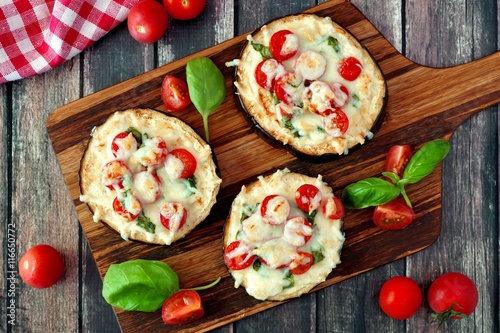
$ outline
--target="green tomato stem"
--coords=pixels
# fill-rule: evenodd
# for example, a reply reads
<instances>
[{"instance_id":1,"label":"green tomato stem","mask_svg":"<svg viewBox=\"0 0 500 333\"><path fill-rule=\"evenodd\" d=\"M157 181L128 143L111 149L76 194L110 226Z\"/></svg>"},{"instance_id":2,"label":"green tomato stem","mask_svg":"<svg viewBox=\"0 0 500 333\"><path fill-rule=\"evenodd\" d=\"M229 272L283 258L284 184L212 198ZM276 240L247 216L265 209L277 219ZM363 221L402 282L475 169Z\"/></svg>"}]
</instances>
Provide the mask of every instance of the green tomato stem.
<instances>
[{"instance_id":1,"label":"green tomato stem","mask_svg":"<svg viewBox=\"0 0 500 333\"><path fill-rule=\"evenodd\" d=\"M214 287L221 279L221 277L218 277L215 281L207 285L198 287L183 289L181 290L193 290L197 291L204 290Z\"/></svg>"}]
</instances>

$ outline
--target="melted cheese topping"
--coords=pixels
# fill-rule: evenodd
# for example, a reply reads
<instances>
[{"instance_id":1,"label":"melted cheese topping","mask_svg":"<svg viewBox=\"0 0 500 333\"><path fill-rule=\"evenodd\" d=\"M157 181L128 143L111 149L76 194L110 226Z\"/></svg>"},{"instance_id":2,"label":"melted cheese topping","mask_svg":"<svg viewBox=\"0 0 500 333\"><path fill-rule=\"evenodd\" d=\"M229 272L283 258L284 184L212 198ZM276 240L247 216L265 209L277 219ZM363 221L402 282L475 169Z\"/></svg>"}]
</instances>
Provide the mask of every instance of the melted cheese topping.
<instances>
[{"instance_id":1,"label":"melted cheese topping","mask_svg":"<svg viewBox=\"0 0 500 333\"><path fill-rule=\"evenodd\" d=\"M230 270L235 282L235 287L244 286L248 294L260 300L281 300L299 295L308 291L320 282L324 281L333 268L340 263L340 253L344 240L342 229L342 219L332 220L323 215L322 209L318 207L312 227L304 223L305 213L295 203L295 192L298 187L306 183L316 186L320 190L323 206L333 195L331 188L323 182L321 176L314 178L291 172L286 169L265 177L259 177L258 181L247 186L243 186L240 192L233 201L229 217L225 226L224 247L239 239L242 244L246 244L244 249L238 249L239 256L251 252L264 260L266 264L262 264L258 270L254 269L252 265L242 270ZM265 197L272 194L276 194L286 199L290 205L289 218L286 223L278 225L271 225L265 222L260 213L261 204ZM293 275L294 285L289 287L290 280L286 278L289 273L289 268L275 269L283 265L288 265L297 258L300 251L311 253L316 251L323 253L324 259L314 264L305 274Z\"/></svg>"},{"instance_id":2,"label":"melted cheese topping","mask_svg":"<svg viewBox=\"0 0 500 333\"><path fill-rule=\"evenodd\" d=\"M351 35L328 17L324 18L309 14L302 14L293 16L288 16L265 25L256 33L249 37L249 42L242 52L241 58L227 65L237 65L237 78L235 85L246 110L266 132L272 135L275 139L293 147L297 151L310 155L337 154L347 154L349 149L358 144L362 144L373 136L371 130L383 108L386 95L386 86L381 72L376 63L365 48ZM262 55L252 47L251 42L267 46L274 32L284 29L291 30L298 38L299 50L295 56L282 62L283 70L296 74L296 81L285 89L291 97L291 101L297 105L302 105L304 89L312 91L297 81L315 80L332 85L343 84L351 95L341 94L334 100L337 107L342 107L349 120L349 127L344 135L326 128L321 115L310 112L311 105L319 108L320 112L326 108L332 93L325 88L318 92L309 106L305 105L306 112L295 114L289 122L284 122L276 110L279 106L275 102L275 97L257 84L254 73L256 67L262 60ZM342 78L337 69L341 60L348 57L354 57L360 61L362 68L361 74L355 81L349 81ZM332 37L337 43L332 45Z\"/></svg>"},{"instance_id":3,"label":"melted cheese topping","mask_svg":"<svg viewBox=\"0 0 500 333\"><path fill-rule=\"evenodd\" d=\"M213 205L222 180L216 174L210 146L203 141L194 130L180 120L149 109L132 109L114 113L100 126L94 129L82 161L80 172L81 201L87 203L93 214L94 222L103 221L119 232L123 239L135 239L151 243L168 245L185 235L207 217ZM111 148L113 137L131 127L136 129L141 133L147 133L147 139L143 141L143 146L136 150L124 149L122 158L129 157L129 167L133 169L134 175L123 179L123 187L133 189L134 196L126 196L125 209L136 209L137 205L132 198L137 197L142 205L142 214L147 217L154 226L154 232L149 231L136 220L129 222L122 219L113 211L112 202L121 193L117 188L109 189L102 184L101 167L108 162L116 159ZM178 178L177 171L167 173L170 163L164 164L167 155L163 156L161 141L166 143L167 149L184 148L193 154L197 162L197 166L194 176L197 182L195 187L187 180ZM188 212L187 219L183 227L174 231L169 230L160 223L160 208L166 202L180 202ZM129 136L118 143L119 147L131 147ZM154 170L161 183L150 174Z\"/></svg>"}]
</instances>

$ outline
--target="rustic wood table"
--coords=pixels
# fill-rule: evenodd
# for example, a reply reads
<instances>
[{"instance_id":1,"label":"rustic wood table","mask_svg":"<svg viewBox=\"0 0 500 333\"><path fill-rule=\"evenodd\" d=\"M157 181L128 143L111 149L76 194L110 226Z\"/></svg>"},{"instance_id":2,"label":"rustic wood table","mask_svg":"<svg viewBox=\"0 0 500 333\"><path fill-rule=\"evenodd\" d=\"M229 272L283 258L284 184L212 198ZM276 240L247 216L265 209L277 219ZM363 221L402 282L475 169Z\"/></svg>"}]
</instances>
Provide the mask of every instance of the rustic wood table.
<instances>
[{"instance_id":1,"label":"rustic wood table","mask_svg":"<svg viewBox=\"0 0 500 333\"><path fill-rule=\"evenodd\" d=\"M2 227L0 231L2 250L1 332L120 332L121 328L113 309L101 297L102 282L99 271L81 226L47 131L46 122L52 112L66 104L166 64L250 31L273 18L302 11L318 5L324 1L254 0L248 1L210 0L201 16L186 22L172 21L165 37L156 44L144 46L134 41L129 35L125 24L119 26L87 50L58 68L38 76L0 86L1 140L0 171L5 184L0 189ZM377 301L378 291L385 280L395 275L405 275L417 280L425 294L433 279L445 272L458 271L470 276L476 283L479 291L479 304L470 321L454 321L443 328L450 332L498 332L500 328L499 270L498 167L498 105L494 105L466 120L451 136L451 151L442 166L442 227L438 239L429 247L391 263L373 269L294 300L216 328L214 332L430 332L437 329L430 316L430 310L426 303L413 318L405 321L395 321L382 314ZM500 0L467 1L439 0L406 1L394 0L351 0L354 4L399 52L416 63L432 67L447 67L466 63L497 52L499 43ZM8 243L15 243L17 259L31 246L42 243L51 244L62 252L66 265L65 277L53 287L41 290L30 288L18 279L12 279L13 273L7 264ZM428 96L438 96L443 87L430 84L427 92ZM15 311L8 310L9 304L14 304Z\"/></svg>"}]
</instances>

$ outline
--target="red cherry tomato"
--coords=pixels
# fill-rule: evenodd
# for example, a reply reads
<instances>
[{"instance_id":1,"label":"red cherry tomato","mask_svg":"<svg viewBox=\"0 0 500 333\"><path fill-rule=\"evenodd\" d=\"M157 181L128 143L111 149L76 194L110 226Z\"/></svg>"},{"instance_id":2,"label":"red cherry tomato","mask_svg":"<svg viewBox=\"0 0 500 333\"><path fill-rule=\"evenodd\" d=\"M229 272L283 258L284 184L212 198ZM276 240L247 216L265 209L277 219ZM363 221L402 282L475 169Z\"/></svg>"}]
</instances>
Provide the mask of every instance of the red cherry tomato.
<instances>
[{"instance_id":1,"label":"red cherry tomato","mask_svg":"<svg viewBox=\"0 0 500 333\"><path fill-rule=\"evenodd\" d=\"M345 79L349 81L352 81L359 77L363 67L362 66L358 59L357 59L353 57L349 57L342 59L339 64L338 69L339 74Z\"/></svg>"},{"instance_id":2,"label":"red cherry tomato","mask_svg":"<svg viewBox=\"0 0 500 333\"><path fill-rule=\"evenodd\" d=\"M255 78L257 83L263 88L269 91L274 91L275 79L279 66L278 62L274 59L267 59L260 62L257 66L255 72Z\"/></svg>"},{"instance_id":3,"label":"red cherry tomato","mask_svg":"<svg viewBox=\"0 0 500 333\"><path fill-rule=\"evenodd\" d=\"M373 216L373 220L377 226L383 229L388 230L396 230L405 228L407 226L414 220L415 216L413 209L409 207L403 199L397 198L386 204L380 205L375 208Z\"/></svg>"},{"instance_id":4,"label":"red cherry tomato","mask_svg":"<svg viewBox=\"0 0 500 333\"><path fill-rule=\"evenodd\" d=\"M176 325L189 323L203 317L204 313L200 295L195 290L181 290L167 298L162 307L162 319L165 324L172 324Z\"/></svg>"},{"instance_id":5,"label":"red cherry tomato","mask_svg":"<svg viewBox=\"0 0 500 333\"><path fill-rule=\"evenodd\" d=\"M123 188L123 181L124 177L131 174L130 170L126 163L120 160L112 160L104 165L102 168L102 172L101 179L103 185L113 190L119 189Z\"/></svg>"},{"instance_id":6,"label":"red cherry tomato","mask_svg":"<svg viewBox=\"0 0 500 333\"><path fill-rule=\"evenodd\" d=\"M128 21L127 23L129 32L134 39L140 43L149 44L158 41L165 33L168 26L168 16L164 6L160 3L154 0L141 0L131 7L128 17Z\"/></svg>"},{"instance_id":7,"label":"red cherry tomato","mask_svg":"<svg viewBox=\"0 0 500 333\"><path fill-rule=\"evenodd\" d=\"M180 79L174 76L170 75L166 75L162 83L161 90L161 97L164 104L168 112L175 112L183 109L187 107L191 102L188 88L187 83Z\"/></svg>"},{"instance_id":8,"label":"red cherry tomato","mask_svg":"<svg viewBox=\"0 0 500 333\"><path fill-rule=\"evenodd\" d=\"M333 83L330 85L334 95L333 103L332 107L335 107L340 108L346 105L349 100L350 96L349 89L348 91L347 87L340 83Z\"/></svg>"},{"instance_id":9,"label":"red cherry tomato","mask_svg":"<svg viewBox=\"0 0 500 333\"><path fill-rule=\"evenodd\" d=\"M408 145L396 145L391 147L387 154L385 162L385 171L392 172L396 173L401 179L403 176L404 170L410 159L412 155L412 148Z\"/></svg>"},{"instance_id":10,"label":"red cherry tomato","mask_svg":"<svg viewBox=\"0 0 500 333\"><path fill-rule=\"evenodd\" d=\"M303 252L298 252L298 257L291 262L289 266L290 270L290 272L294 275L300 275L305 273L311 268L314 263L314 258L311 253Z\"/></svg>"},{"instance_id":11,"label":"red cherry tomato","mask_svg":"<svg viewBox=\"0 0 500 333\"><path fill-rule=\"evenodd\" d=\"M203 10L206 4L206 0L163 0L164 5L169 15L176 19L183 20L189 20L194 18L198 16Z\"/></svg>"},{"instance_id":12,"label":"red cherry tomato","mask_svg":"<svg viewBox=\"0 0 500 333\"><path fill-rule=\"evenodd\" d=\"M381 288L379 296L379 305L385 314L394 319L403 320L411 317L417 312L421 305L423 296L420 288L416 282L410 278L402 276L396 276L386 281Z\"/></svg>"},{"instance_id":13,"label":"red cherry tomato","mask_svg":"<svg viewBox=\"0 0 500 333\"><path fill-rule=\"evenodd\" d=\"M275 267L266 261L264 258L260 257L259 260L260 262L268 267L275 269L283 269L289 267L290 263L289 262L279 265L278 265Z\"/></svg>"},{"instance_id":14,"label":"red cherry tomato","mask_svg":"<svg viewBox=\"0 0 500 333\"><path fill-rule=\"evenodd\" d=\"M42 244L31 247L21 258L19 264L19 272L22 279L26 284L36 288L46 288L51 286L60 280L64 273L64 262L62 256L56 249L49 245L43 244Z\"/></svg>"},{"instance_id":15,"label":"red cherry tomato","mask_svg":"<svg viewBox=\"0 0 500 333\"><path fill-rule=\"evenodd\" d=\"M111 146L112 153L114 157L123 156L121 155L128 156L135 152L139 148L139 144L134 136L131 132L122 132L117 134L112 141Z\"/></svg>"},{"instance_id":16,"label":"red cherry tomato","mask_svg":"<svg viewBox=\"0 0 500 333\"><path fill-rule=\"evenodd\" d=\"M288 30L281 30L276 32L271 36L269 44L269 50L273 58L279 61L283 61L291 58L297 53L299 46L299 41L297 36L292 32Z\"/></svg>"},{"instance_id":17,"label":"red cherry tomato","mask_svg":"<svg viewBox=\"0 0 500 333\"><path fill-rule=\"evenodd\" d=\"M289 219L285 224L283 234L283 238L290 244L296 247L300 247L305 245L311 238L313 234L313 228L310 222L305 218L301 216L297 216Z\"/></svg>"},{"instance_id":18,"label":"red cherry tomato","mask_svg":"<svg viewBox=\"0 0 500 333\"><path fill-rule=\"evenodd\" d=\"M433 281L428 291L428 302L431 309L437 313L441 321L445 320L449 318L458 319L468 316L475 310L478 302L478 291L473 281L467 276L457 272L450 272L442 275Z\"/></svg>"},{"instance_id":19,"label":"red cherry tomato","mask_svg":"<svg viewBox=\"0 0 500 333\"><path fill-rule=\"evenodd\" d=\"M262 217L265 222L272 225L279 225L283 224L287 221L290 211L290 206L287 199L285 197L278 195L267 195L263 200L261 204L260 211Z\"/></svg>"},{"instance_id":20,"label":"red cherry tomato","mask_svg":"<svg viewBox=\"0 0 500 333\"><path fill-rule=\"evenodd\" d=\"M274 86L276 97L281 101L289 105L293 105L301 101L296 101L293 97L297 95L297 91L302 90L304 85L303 81L300 75L296 73L292 73L288 72L276 78L276 81Z\"/></svg>"},{"instance_id":21,"label":"red cherry tomato","mask_svg":"<svg viewBox=\"0 0 500 333\"><path fill-rule=\"evenodd\" d=\"M224 259L226 264L229 269L234 270L241 270L246 268L253 264L256 257L255 255L251 253L252 247L244 242L240 241L234 241L228 245L224 251Z\"/></svg>"},{"instance_id":22,"label":"red cherry tomato","mask_svg":"<svg viewBox=\"0 0 500 333\"><path fill-rule=\"evenodd\" d=\"M173 232L177 231L184 225L187 218L187 211L184 206L180 203L176 202L166 202L161 206L160 211L160 221L164 227Z\"/></svg>"},{"instance_id":23,"label":"red cherry tomato","mask_svg":"<svg viewBox=\"0 0 500 333\"><path fill-rule=\"evenodd\" d=\"M330 219L334 220L343 218L345 214L345 210L343 205L341 199L336 197L331 197L327 198L325 203L322 208L322 211L325 216Z\"/></svg>"},{"instance_id":24,"label":"red cherry tomato","mask_svg":"<svg viewBox=\"0 0 500 333\"><path fill-rule=\"evenodd\" d=\"M164 162L168 154L168 149L165 141L159 136L154 137L143 140L143 146L139 150L138 159L141 164L146 167L150 166L153 167L157 167Z\"/></svg>"},{"instance_id":25,"label":"red cherry tomato","mask_svg":"<svg viewBox=\"0 0 500 333\"><path fill-rule=\"evenodd\" d=\"M179 179L184 179L192 177L195 171L197 166L197 162L195 157L187 150L182 148L178 148L171 151L170 154L179 160L182 165L182 169L179 174Z\"/></svg>"},{"instance_id":26,"label":"red cherry tomato","mask_svg":"<svg viewBox=\"0 0 500 333\"><path fill-rule=\"evenodd\" d=\"M142 205L140 201L134 196L128 193L127 197L122 200L118 199L118 197L115 198L112 205L115 213L126 221L132 221L136 219L140 214L142 210Z\"/></svg>"},{"instance_id":27,"label":"red cherry tomato","mask_svg":"<svg viewBox=\"0 0 500 333\"><path fill-rule=\"evenodd\" d=\"M315 210L318 209L321 203L322 197L320 190L315 186L311 184L303 184L296 190L295 195L295 201L298 207L305 212L310 213Z\"/></svg>"},{"instance_id":28,"label":"red cherry tomato","mask_svg":"<svg viewBox=\"0 0 500 333\"><path fill-rule=\"evenodd\" d=\"M339 137L343 135L347 130L349 126L349 120L345 112L338 108L333 109L329 109L324 112L323 123L325 130L327 134L333 137Z\"/></svg>"}]
</instances>

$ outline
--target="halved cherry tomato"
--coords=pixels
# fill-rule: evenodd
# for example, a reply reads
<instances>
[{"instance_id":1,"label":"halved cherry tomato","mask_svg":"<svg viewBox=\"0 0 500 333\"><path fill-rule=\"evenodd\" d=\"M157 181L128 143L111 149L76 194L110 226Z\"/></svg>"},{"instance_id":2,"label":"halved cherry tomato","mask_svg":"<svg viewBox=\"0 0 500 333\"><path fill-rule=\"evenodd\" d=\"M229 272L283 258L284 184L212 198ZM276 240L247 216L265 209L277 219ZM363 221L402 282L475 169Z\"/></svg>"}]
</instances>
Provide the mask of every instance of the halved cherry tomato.
<instances>
[{"instance_id":1,"label":"halved cherry tomato","mask_svg":"<svg viewBox=\"0 0 500 333\"><path fill-rule=\"evenodd\" d=\"M168 16L165 7L160 3L154 0L141 0L131 7L128 16L128 29L132 37L138 42L146 44L153 43L159 40L166 32L168 25Z\"/></svg>"},{"instance_id":2,"label":"halved cherry tomato","mask_svg":"<svg viewBox=\"0 0 500 333\"><path fill-rule=\"evenodd\" d=\"M164 5L167 11L173 18L181 20L189 20L194 18L200 14L203 10L206 4L206 0L163 0Z\"/></svg>"},{"instance_id":3,"label":"halved cherry tomato","mask_svg":"<svg viewBox=\"0 0 500 333\"><path fill-rule=\"evenodd\" d=\"M197 162L195 157L187 150L183 148L178 148L171 151L170 154L178 160L182 164L182 168L177 172L179 179L184 179L192 177L195 171L197 166ZM166 167L170 164L167 158ZM172 162L176 165L178 163Z\"/></svg>"},{"instance_id":4,"label":"halved cherry tomato","mask_svg":"<svg viewBox=\"0 0 500 333\"><path fill-rule=\"evenodd\" d=\"M130 222L136 219L140 214L142 210L142 205L140 201L136 197L131 194L127 194L127 196L121 200L116 197L113 202L112 206L115 213L125 220Z\"/></svg>"},{"instance_id":5,"label":"halved cherry tomato","mask_svg":"<svg viewBox=\"0 0 500 333\"><path fill-rule=\"evenodd\" d=\"M325 203L323 206L322 211L325 216L330 219L334 220L343 218L345 214L345 210L343 205L341 199L336 197L331 197L327 198Z\"/></svg>"},{"instance_id":6,"label":"halved cherry tomato","mask_svg":"<svg viewBox=\"0 0 500 333\"><path fill-rule=\"evenodd\" d=\"M473 281L467 276L461 273L455 272L449 272L440 276L433 281L428 291L428 302L431 309L437 313L441 321L446 320L451 316L452 319L460 319L469 316L475 309L478 303L478 291Z\"/></svg>"},{"instance_id":7,"label":"halved cherry tomato","mask_svg":"<svg viewBox=\"0 0 500 333\"><path fill-rule=\"evenodd\" d=\"M187 83L180 79L174 76L170 75L166 75L162 83L161 90L161 97L167 111L170 112L175 112L183 109L188 106L191 102L188 88Z\"/></svg>"},{"instance_id":8,"label":"halved cherry tomato","mask_svg":"<svg viewBox=\"0 0 500 333\"><path fill-rule=\"evenodd\" d=\"M305 252L298 252L298 257L291 262L289 266L290 270L290 272L294 275L300 275L305 273L311 268L314 263L314 258L311 253Z\"/></svg>"},{"instance_id":9,"label":"halved cherry tomato","mask_svg":"<svg viewBox=\"0 0 500 333\"><path fill-rule=\"evenodd\" d=\"M274 91L275 80L278 70L279 66L278 62L274 59L267 59L260 62L257 66L255 72L255 78L257 83L263 88L269 91Z\"/></svg>"},{"instance_id":10,"label":"halved cherry tomato","mask_svg":"<svg viewBox=\"0 0 500 333\"><path fill-rule=\"evenodd\" d=\"M276 78L276 81L274 86L276 97L281 101L289 105L293 105L299 102L299 98L298 95L300 95L300 100L302 95L297 93L303 90L304 83L300 74L288 72Z\"/></svg>"},{"instance_id":11,"label":"halved cherry tomato","mask_svg":"<svg viewBox=\"0 0 500 333\"><path fill-rule=\"evenodd\" d=\"M30 286L37 288L46 288L51 286L60 280L64 273L64 262L62 256L56 249L49 245L43 244L32 246L21 258L19 264L19 273L23 281Z\"/></svg>"},{"instance_id":12,"label":"halved cherry tomato","mask_svg":"<svg viewBox=\"0 0 500 333\"><path fill-rule=\"evenodd\" d=\"M301 216L297 216L290 219L286 222L283 233L283 237L287 242L295 247L300 247L305 245L311 238L313 234L313 228L310 222L305 218Z\"/></svg>"},{"instance_id":13,"label":"halved cherry tomato","mask_svg":"<svg viewBox=\"0 0 500 333\"><path fill-rule=\"evenodd\" d=\"M173 232L179 230L185 224L187 217L187 211L184 206L180 203L176 202L165 202L160 208L160 221L164 227Z\"/></svg>"},{"instance_id":14,"label":"halved cherry tomato","mask_svg":"<svg viewBox=\"0 0 500 333\"><path fill-rule=\"evenodd\" d=\"M240 241L234 241L228 245L224 251L224 259L226 264L229 269L234 270L241 270L246 268L253 264L256 257L257 256L251 253L252 249L249 245L244 242Z\"/></svg>"},{"instance_id":15,"label":"halved cherry tomato","mask_svg":"<svg viewBox=\"0 0 500 333\"><path fill-rule=\"evenodd\" d=\"M391 147L387 154L385 162L385 171L392 172L396 173L401 179L403 176L404 170L410 159L412 155L412 148L408 145L396 145Z\"/></svg>"},{"instance_id":16,"label":"halved cherry tomato","mask_svg":"<svg viewBox=\"0 0 500 333\"><path fill-rule=\"evenodd\" d=\"M112 160L104 165L102 168L102 172L101 179L103 185L113 190L119 189L123 188L123 180L126 175L130 176L131 172L129 168L126 163L120 160Z\"/></svg>"},{"instance_id":17,"label":"halved cherry tomato","mask_svg":"<svg viewBox=\"0 0 500 333\"><path fill-rule=\"evenodd\" d=\"M261 204L260 211L262 217L265 222L272 225L279 225L284 224L287 220L290 213L290 206L287 199L280 195L267 195L263 200Z\"/></svg>"},{"instance_id":18,"label":"halved cherry tomato","mask_svg":"<svg viewBox=\"0 0 500 333\"><path fill-rule=\"evenodd\" d=\"M131 156L139 147L137 140L134 135L130 132L125 131L116 135L112 141L111 146L112 153L114 157L119 157L126 158Z\"/></svg>"},{"instance_id":19,"label":"halved cherry tomato","mask_svg":"<svg viewBox=\"0 0 500 333\"><path fill-rule=\"evenodd\" d=\"M269 50L273 58L279 61L283 61L291 58L297 53L299 46L299 41L297 36L292 32L288 30L281 30L276 32L271 36L269 44Z\"/></svg>"},{"instance_id":20,"label":"halved cherry tomato","mask_svg":"<svg viewBox=\"0 0 500 333\"><path fill-rule=\"evenodd\" d=\"M349 81L352 81L359 77L363 67L359 61L359 60L354 57L348 57L343 59L342 59L339 64L338 69L339 74L345 79Z\"/></svg>"},{"instance_id":21,"label":"halved cherry tomato","mask_svg":"<svg viewBox=\"0 0 500 333\"><path fill-rule=\"evenodd\" d=\"M136 156L138 160L142 165L147 167L149 166L156 167L164 162L168 154L168 149L165 141L159 136L154 137L143 140L143 144L140 149L136 152Z\"/></svg>"},{"instance_id":22,"label":"halved cherry tomato","mask_svg":"<svg viewBox=\"0 0 500 333\"><path fill-rule=\"evenodd\" d=\"M349 126L349 120L346 114L339 108L329 109L324 112L323 123L325 130L327 134L333 137L339 137L343 135L347 130Z\"/></svg>"},{"instance_id":23,"label":"halved cherry tomato","mask_svg":"<svg viewBox=\"0 0 500 333\"><path fill-rule=\"evenodd\" d=\"M349 89L348 91L347 87L340 83L336 82L331 84L330 85L335 96L333 100L333 104L332 107L335 107L340 108L346 105L349 100L350 96Z\"/></svg>"},{"instance_id":24,"label":"halved cherry tomato","mask_svg":"<svg viewBox=\"0 0 500 333\"><path fill-rule=\"evenodd\" d=\"M196 320L202 318L204 314L204 310L202 304L200 295L194 290L181 290L167 298L162 307L162 319L165 324L172 324L176 325L181 324L186 324Z\"/></svg>"},{"instance_id":25,"label":"halved cherry tomato","mask_svg":"<svg viewBox=\"0 0 500 333\"><path fill-rule=\"evenodd\" d=\"M380 205L375 208L373 216L373 220L377 226L383 229L388 230L396 230L405 228L407 226L414 220L415 216L414 212L412 208L408 206L404 200L400 198L397 198L386 204Z\"/></svg>"},{"instance_id":26,"label":"halved cherry tomato","mask_svg":"<svg viewBox=\"0 0 500 333\"><path fill-rule=\"evenodd\" d=\"M410 278L403 276L398 276L391 278L384 283L380 291L379 298L379 304L384 313L393 319L402 320L409 318L417 312L422 303L422 291L416 282Z\"/></svg>"},{"instance_id":27,"label":"halved cherry tomato","mask_svg":"<svg viewBox=\"0 0 500 333\"><path fill-rule=\"evenodd\" d=\"M295 201L298 207L305 212L310 213L315 210L318 209L321 203L322 197L320 190L315 186L311 184L302 184L295 192Z\"/></svg>"}]
</instances>

